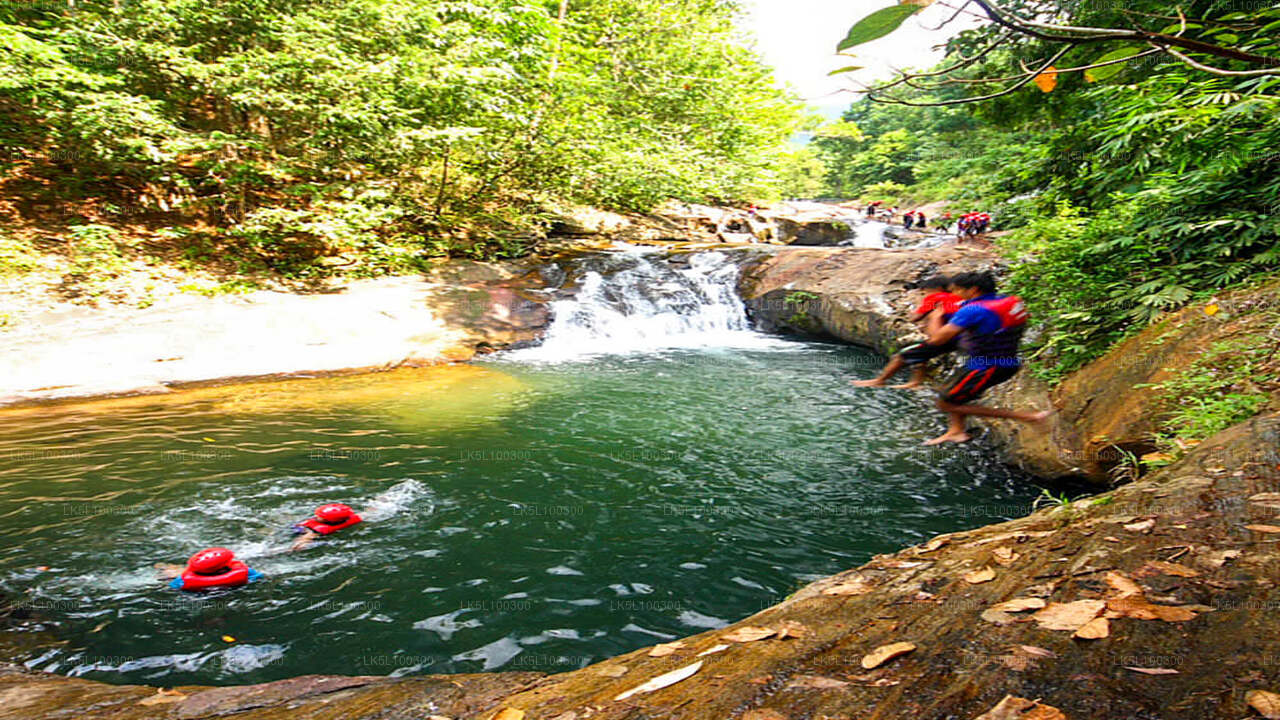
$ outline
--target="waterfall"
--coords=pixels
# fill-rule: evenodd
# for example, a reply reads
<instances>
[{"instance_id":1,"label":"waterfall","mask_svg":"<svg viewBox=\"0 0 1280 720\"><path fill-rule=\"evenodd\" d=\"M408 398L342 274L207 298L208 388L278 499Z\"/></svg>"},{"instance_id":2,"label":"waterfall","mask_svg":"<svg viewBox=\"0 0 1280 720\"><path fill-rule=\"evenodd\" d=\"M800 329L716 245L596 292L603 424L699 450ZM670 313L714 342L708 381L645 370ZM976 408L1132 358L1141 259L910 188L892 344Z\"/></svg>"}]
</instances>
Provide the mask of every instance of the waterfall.
<instances>
[{"instance_id":1,"label":"waterfall","mask_svg":"<svg viewBox=\"0 0 1280 720\"><path fill-rule=\"evenodd\" d=\"M655 249L628 247L623 250L581 260L576 268L580 278L575 296L552 302L553 322L540 346L507 353L508 357L544 361L561 361L595 355L641 353L680 348L736 347L770 347L781 341L754 332L736 288L740 267L727 253L716 251L671 254Z\"/></svg>"},{"instance_id":2,"label":"waterfall","mask_svg":"<svg viewBox=\"0 0 1280 720\"><path fill-rule=\"evenodd\" d=\"M888 224L873 220L863 220L856 223L853 236L839 245L859 248L872 248L883 249L886 245L884 239Z\"/></svg>"}]
</instances>

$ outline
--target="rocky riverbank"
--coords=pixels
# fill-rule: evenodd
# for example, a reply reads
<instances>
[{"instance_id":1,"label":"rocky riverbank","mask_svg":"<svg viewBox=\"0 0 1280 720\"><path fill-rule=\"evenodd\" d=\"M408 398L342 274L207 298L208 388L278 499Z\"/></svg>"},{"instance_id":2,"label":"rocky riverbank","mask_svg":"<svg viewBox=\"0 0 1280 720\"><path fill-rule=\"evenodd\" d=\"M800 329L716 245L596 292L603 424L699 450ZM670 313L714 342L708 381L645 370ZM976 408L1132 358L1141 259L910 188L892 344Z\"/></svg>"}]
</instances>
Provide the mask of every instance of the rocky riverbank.
<instances>
[{"instance_id":1,"label":"rocky riverbank","mask_svg":"<svg viewBox=\"0 0 1280 720\"><path fill-rule=\"evenodd\" d=\"M1280 525L1280 413L1268 412L1199 443L1170 465L1102 496L1026 511L1020 520L940 537L811 584L766 610L730 626L616 657L576 671L549 676L527 673L402 678L304 677L260 685L219 688L116 686L7 668L0 670L0 718L238 718L569 720L593 718L742 718L746 720L799 720L803 718L1037 718L1239 718L1265 715L1280 698L1280 642L1272 631L1280 597L1274 550ZM1143 452L1158 408L1151 384L1188 365L1207 345L1244 334L1276 330L1260 326L1280 296L1274 283L1224 295L1211 313L1191 307L1134 336L1051 391L1026 376L1002 389L991 402L1058 409L1053 428L1038 431L992 422L991 435L1025 466L1048 477L1080 473L1101 481L1115 465L1107 451ZM996 257L974 250L881 251L838 248L786 248L753 261L740 286L756 321L765 329L822 335L890 351L915 331L902 318L916 296L911 287L927 274L999 267ZM479 279L437 278L461 303L474 289L521 297L533 279L526 267ZM483 300L472 305L478 329L510 317ZM527 323L513 323L513 339L537 331L536 309ZM1009 510L965 507L975 520Z\"/></svg>"}]
</instances>

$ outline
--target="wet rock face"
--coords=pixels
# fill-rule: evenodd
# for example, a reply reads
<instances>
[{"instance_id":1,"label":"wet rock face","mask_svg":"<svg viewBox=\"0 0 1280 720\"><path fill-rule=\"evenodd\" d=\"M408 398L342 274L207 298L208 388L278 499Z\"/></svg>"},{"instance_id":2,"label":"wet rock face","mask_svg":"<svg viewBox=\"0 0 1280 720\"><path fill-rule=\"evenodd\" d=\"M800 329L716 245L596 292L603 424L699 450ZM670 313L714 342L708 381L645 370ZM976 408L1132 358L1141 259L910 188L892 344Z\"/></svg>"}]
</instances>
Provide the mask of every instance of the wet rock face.
<instances>
[{"instance_id":1,"label":"wet rock face","mask_svg":"<svg viewBox=\"0 0 1280 720\"><path fill-rule=\"evenodd\" d=\"M851 229L848 223L831 219L809 219L780 216L773 219L776 230L777 239L784 244L803 246L835 246L850 236Z\"/></svg>"},{"instance_id":2,"label":"wet rock face","mask_svg":"<svg viewBox=\"0 0 1280 720\"><path fill-rule=\"evenodd\" d=\"M1190 365L1217 341L1235 336L1275 331L1266 326L1269 309L1280 307L1280 284L1274 283L1222 296L1223 313L1210 317L1199 306L1189 307L1140 332L1051 389L1025 370L984 396L984 404L1005 408L1058 410L1044 429L1004 420L971 420L984 426L1009 461L1044 479L1082 477L1101 485L1111 482L1110 471L1129 453L1140 455L1153 449L1151 438L1161 413L1158 384ZM1000 269L1000 259L981 250L965 248L886 251L843 248L787 248L746 268L739 287L757 327L769 332L794 332L829 337L890 353L923 337L905 318L924 293L912 288L928 275Z\"/></svg>"}]
</instances>

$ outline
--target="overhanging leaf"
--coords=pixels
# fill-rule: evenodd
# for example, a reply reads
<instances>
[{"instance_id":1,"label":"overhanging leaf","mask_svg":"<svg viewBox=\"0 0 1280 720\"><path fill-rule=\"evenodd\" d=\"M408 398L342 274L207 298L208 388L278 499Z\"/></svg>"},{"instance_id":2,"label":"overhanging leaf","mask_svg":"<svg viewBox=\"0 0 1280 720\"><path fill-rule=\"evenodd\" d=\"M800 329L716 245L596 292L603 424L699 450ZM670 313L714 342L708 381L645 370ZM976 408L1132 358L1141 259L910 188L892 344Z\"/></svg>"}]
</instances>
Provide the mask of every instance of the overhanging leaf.
<instances>
[{"instance_id":1,"label":"overhanging leaf","mask_svg":"<svg viewBox=\"0 0 1280 720\"><path fill-rule=\"evenodd\" d=\"M1045 93L1051 92L1056 88L1057 82L1057 71L1055 67L1051 66L1035 76L1033 82Z\"/></svg>"},{"instance_id":2,"label":"overhanging leaf","mask_svg":"<svg viewBox=\"0 0 1280 720\"><path fill-rule=\"evenodd\" d=\"M886 36L895 30L909 17L922 8L914 5L896 5L876 11L867 16L852 26L847 35L836 48L840 51Z\"/></svg>"},{"instance_id":3,"label":"overhanging leaf","mask_svg":"<svg viewBox=\"0 0 1280 720\"><path fill-rule=\"evenodd\" d=\"M831 76L848 72L851 72L863 69L864 66L853 66L851 65L834 70L828 73L828 76Z\"/></svg>"},{"instance_id":4,"label":"overhanging leaf","mask_svg":"<svg viewBox=\"0 0 1280 720\"><path fill-rule=\"evenodd\" d=\"M1116 63L1116 64L1085 71L1085 78L1087 82L1095 82L1106 79L1114 75L1126 67L1125 63ZM1138 54L1142 50L1137 47L1124 47L1106 54L1094 61L1094 64L1118 60Z\"/></svg>"}]
</instances>

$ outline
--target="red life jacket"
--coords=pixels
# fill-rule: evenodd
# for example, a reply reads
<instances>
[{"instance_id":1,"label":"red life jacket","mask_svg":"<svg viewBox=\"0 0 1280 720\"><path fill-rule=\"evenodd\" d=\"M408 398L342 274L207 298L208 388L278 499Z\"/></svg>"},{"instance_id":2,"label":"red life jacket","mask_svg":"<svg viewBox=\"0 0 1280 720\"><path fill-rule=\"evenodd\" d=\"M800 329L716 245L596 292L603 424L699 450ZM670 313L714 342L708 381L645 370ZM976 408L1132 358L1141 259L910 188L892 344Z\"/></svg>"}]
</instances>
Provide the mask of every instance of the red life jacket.
<instances>
[{"instance_id":1,"label":"red life jacket","mask_svg":"<svg viewBox=\"0 0 1280 720\"><path fill-rule=\"evenodd\" d=\"M328 524L314 517L309 518L297 524L298 525L321 535L327 535L361 522L362 518L358 514L352 513L344 522L337 524Z\"/></svg>"},{"instance_id":2,"label":"red life jacket","mask_svg":"<svg viewBox=\"0 0 1280 720\"><path fill-rule=\"evenodd\" d=\"M181 576L181 590L195 591L223 587L232 587L244 585L249 582L249 569L245 563L234 560L227 565L223 572L215 574L200 574L186 568Z\"/></svg>"},{"instance_id":3,"label":"red life jacket","mask_svg":"<svg viewBox=\"0 0 1280 720\"><path fill-rule=\"evenodd\" d=\"M978 334L971 331L964 332L961 339L961 348L972 357L1016 357L1020 342L1029 316L1022 298L1010 295L991 299L970 301L985 308L997 316L1001 324L999 329L989 334Z\"/></svg>"}]
</instances>

